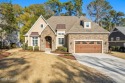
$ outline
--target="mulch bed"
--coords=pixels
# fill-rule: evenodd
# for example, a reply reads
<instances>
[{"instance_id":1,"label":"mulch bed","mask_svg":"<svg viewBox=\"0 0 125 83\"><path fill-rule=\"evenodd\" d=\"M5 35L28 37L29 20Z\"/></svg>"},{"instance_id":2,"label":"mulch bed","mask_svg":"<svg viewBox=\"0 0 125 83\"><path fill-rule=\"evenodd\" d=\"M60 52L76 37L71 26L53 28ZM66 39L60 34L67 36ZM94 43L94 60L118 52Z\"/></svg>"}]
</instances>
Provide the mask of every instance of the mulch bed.
<instances>
[{"instance_id":1,"label":"mulch bed","mask_svg":"<svg viewBox=\"0 0 125 83\"><path fill-rule=\"evenodd\" d=\"M73 60L77 60L76 59L73 55L69 55L61 54L62 55L58 55L58 56L69 59Z\"/></svg>"},{"instance_id":2,"label":"mulch bed","mask_svg":"<svg viewBox=\"0 0 125 83\"><path fill-rule=\"evenodd\" d=\"M24 50L18 50L21 52L46 52L44 51L36 51Z\"/></svg>"},{"instance_id":3,"label":"mulch bed","mask_svg":"<svg viewBox=\"0 0 125 83\"><path fill-rule=\"evenodd\" d=\"M11 55L11 53L7 52L3 52L1 53L0 54L0 59L2 59Z\"/></svg>"}]
</instances>

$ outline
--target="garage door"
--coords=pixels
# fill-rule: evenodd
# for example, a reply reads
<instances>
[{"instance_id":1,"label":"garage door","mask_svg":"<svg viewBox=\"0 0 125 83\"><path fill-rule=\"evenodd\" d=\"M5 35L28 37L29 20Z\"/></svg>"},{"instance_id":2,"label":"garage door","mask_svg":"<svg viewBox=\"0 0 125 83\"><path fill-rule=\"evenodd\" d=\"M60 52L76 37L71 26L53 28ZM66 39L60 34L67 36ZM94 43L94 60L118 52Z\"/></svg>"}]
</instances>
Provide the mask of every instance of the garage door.
<instances>
[{"instance_id":1,"label":"garage door","mask_svg":"<svg viewBox=\"0 0 125 83\"><path fill-rule=\"evenodd\" d=\"M102 53L102 42L100 41L76 41L75 44L75 53Z\"/></svg>"}]
</instances>

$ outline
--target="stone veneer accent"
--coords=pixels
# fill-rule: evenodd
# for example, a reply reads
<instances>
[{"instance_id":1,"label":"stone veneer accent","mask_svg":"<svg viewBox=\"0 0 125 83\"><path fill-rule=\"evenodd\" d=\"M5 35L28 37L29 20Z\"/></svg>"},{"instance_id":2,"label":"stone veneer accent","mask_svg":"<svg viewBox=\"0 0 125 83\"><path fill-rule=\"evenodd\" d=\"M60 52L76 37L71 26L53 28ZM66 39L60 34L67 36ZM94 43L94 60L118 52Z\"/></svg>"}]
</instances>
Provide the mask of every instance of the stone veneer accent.
<instances>
[{"instance_id":1,"label":"stone veneer accent","mask_svg":"<svg viewBox=\"0 0 125 83\"><path fill-rule=\"evenodd\" d=\"M108 50L108 35L110 34L106 33L93 33L89 34L91 33L78 34L74 33L76 34L68 34L68 49L70 53L74 53L75 50L74 45L74 40L102 40L103 42L103 50L102 48L103 52L107 52Z\"/></svg>"},{"instance_id":2,"label":"stone veneer accent","mask_svg":"<svg viewBox=\"0 0 125 83\"><path fill-rule=\"evenodd\" d=\"M39 50L45 51L46 46L46 42L45 38L46 36L50 36L52 39L52 50L53 52L56 48L56 35L55 34L50 27L51 26L49 26L45 27L45 28L41 34L40 44L40 48L42 48Z\"/></svg>"}]
</instances>

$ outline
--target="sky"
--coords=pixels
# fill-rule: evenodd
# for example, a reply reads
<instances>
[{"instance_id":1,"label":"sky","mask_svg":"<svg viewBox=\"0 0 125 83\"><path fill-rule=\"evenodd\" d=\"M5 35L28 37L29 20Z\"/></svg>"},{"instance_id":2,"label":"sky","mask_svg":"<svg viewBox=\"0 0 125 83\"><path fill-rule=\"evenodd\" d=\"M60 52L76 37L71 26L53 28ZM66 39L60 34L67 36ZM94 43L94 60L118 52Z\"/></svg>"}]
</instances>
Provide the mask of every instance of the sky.
<instances>
[{"instance_id":1,"label":"sky","mask_svg":"<svg viewBox=\"0 0 125 83\"><path fill-rule=\"evenodd\" d=\"M18 4L22 6L23 7L28 6L32 4L39 4L47 2L49 0L12 0L13 5L14 4ZM114 10L124 12L125 14L125 0L107 0L113 8ZM94 0L83 0L83 8L82 6L83 10L83 13L86 13L87 11L86 6L92 1ZM60 0L61 2L65 2L69 0ZM0 0L1 1L3 0Z\"/></svg>"}]
</instances>

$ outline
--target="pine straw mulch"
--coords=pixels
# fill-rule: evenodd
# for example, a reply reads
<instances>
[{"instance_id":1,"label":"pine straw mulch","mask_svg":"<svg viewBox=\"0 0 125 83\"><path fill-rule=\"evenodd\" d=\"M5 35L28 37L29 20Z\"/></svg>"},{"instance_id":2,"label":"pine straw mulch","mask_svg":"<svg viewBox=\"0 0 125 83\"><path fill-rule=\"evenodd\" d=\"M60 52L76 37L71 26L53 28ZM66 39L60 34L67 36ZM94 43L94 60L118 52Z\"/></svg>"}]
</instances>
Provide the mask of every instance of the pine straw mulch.
<instances>
[{"instance_id":1,"label":"pine straw mulch","mask_svg":"<svg viewBox=\"0 0 125 83\"><path fill-rule=\"evenodd\" d=\"M7 52L0 52L0 59L2 59L11 55L11 53Z\"/></svg>"}]
</instances>

